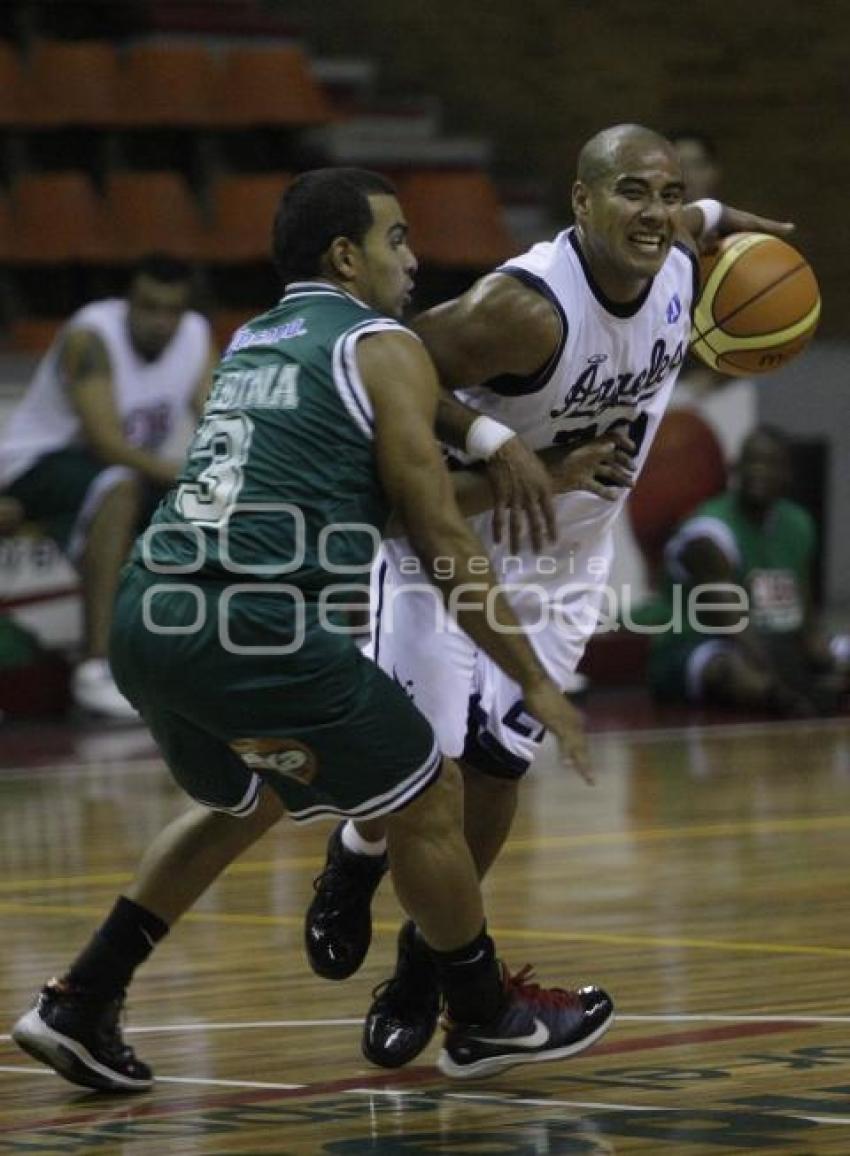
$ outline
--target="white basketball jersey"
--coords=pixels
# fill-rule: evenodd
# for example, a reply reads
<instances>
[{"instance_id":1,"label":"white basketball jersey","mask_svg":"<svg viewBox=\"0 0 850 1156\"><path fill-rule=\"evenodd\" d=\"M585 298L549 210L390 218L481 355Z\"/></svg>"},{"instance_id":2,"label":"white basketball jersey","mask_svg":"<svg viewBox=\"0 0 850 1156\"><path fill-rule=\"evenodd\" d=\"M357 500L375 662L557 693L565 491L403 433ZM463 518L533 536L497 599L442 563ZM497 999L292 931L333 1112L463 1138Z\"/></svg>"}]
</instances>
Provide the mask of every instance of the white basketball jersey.
<instances>
[{"instance_id":1,"label":"white basketball jersey","mask_svg":"<svg viewBox=\"0 0 850 1156\"><path fill-rule=\"evenodd\" d=\"M532 449L587 441L614 427L622 429L638 447L635 461L637 472L643 466L688 348L697 274L695 257L683 246L675 243L662 267L638 299L625 305L608 300L596 283L580 249L575 229L569 229L504 264L498 271L515 277L548 298L560 317L562 329L560 344L547 365L532 379L507 376L458 393L460 399L514 429ZM626 499L613 503L587 493L575 493L559 504L559 511L581 538L610 526Z\"/></svg>"},{"instance_id":2,"label":"white basketball jersey","mask_svg":"<svg viewBox=\"0 0 850 1156\"><path fill-rule=\"evenodd\" d=\"M83 445L80 422L66 395L66 385L59 367L59 355L63 340L72 329L94 332L103 342L109 358L115 403L128 444L156 454L185 414L206 365L210 344L210 327L205 318L193 311L185 312L173 337L160 356L149 363L136 354L129 337L127 300L115 298L92 303L75 312L40 363L26 393L5 426L0 441L0 486L8 485L46 455L59 450Z\"/></svg>"},{"instance_id":3,"label":"white basketball jersey","mask_svg":"<svg viewBox=\"0 0 850 1156\"><path fill-rule=\"evenodd\" d=\"M500 272L519 278L550 301L561 319L561 339L548 364L531 380L508 376L459 392L461 400L513 428L534 449L592 439L618 425L636 445L635 468L642 467L688 348L697 264L687 250L676 245L638 300L625 306L606 299L587 266L572 229L501 266ZM518 774L533 756L540 739L540 727L523 712L520 689L436 608L426 577L411 564L413 550L405 539L384 542L375 576L373 627L374 658L407 691L435 728L444 753L457 757L474 730L480 744L498 750L502 765L513 765ZM617 609L606 596L612 551L612 527L628 496L612 502L586 492L571 492L555 497L558 542L537 556L527 547L514 557L505 543L493 543L490 512L468 519L485 545L493 569L547 672L562 687L576 668L600 617L609 618Z\"/></svg>"}]
</instances>

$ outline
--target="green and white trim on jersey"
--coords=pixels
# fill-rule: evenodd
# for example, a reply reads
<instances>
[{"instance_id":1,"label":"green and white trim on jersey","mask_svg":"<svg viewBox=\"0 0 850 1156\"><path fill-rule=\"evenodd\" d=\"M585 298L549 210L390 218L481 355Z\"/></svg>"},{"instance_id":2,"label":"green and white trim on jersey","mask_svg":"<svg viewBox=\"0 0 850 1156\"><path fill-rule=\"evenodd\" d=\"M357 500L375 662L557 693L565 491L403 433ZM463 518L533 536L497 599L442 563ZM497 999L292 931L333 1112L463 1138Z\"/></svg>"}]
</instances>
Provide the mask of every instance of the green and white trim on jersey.
<instances>
[{"instance_id":1,"label":"green and white trim on jersey","mask_svg":"<svg viewBox=\"0 0 850 1156\"><path fill-rule=\"evenodd\" d=\"M333 379L341 399L353 421L364 435L371 440L374 436L374 416L370 398L361 377L356 359L356 346L359 339L368 334L382 332L398 332L407 334L419 340L410 330L396 322L388 319L379 321L371 320L350 330L337 341L333 353Z\"/></svg>"},{"instance_id":2,"label":"green and white trim on jersey","mask_svg":"<svg viewBox=\"0 0 850 1156\"><path fill-rule=\"evenodd\" d=\"M210 809L229 814L234 817L241 818L247 817L256 809L259 799L259 794L263 781L260 775L252 773L249 784L242 798L232 806L226 806L205 800L197 796L193 796L195 802Z\"/></svg>"},{"instance_id":3,"label":"green and white trim on jersey","mask_svg":"<svg viewBox=\"0 0 850 1156\"><path fill-rule=\"evenodd\" d=\"M418 769L387 791L349 808L341 808L325 802L300 809L288 809L288 817L297 823L309 823L320 819L345 817L363 821L377 818L402 809L411 803L437 779L442 769L442 754L435 739L430 755Z\"/></svg>"},{"instance_id":4,"label":"green and white trim on jersey","mask_svg":"<svg viewBox=\"0 0 850 1156\"><path fill-rule=\"evenodd\" d=\"M356 358L356 346L361 337L378 332L398 332L406 334L418 341L420 340L414 332L391 318L371 318L349 330L340 337L334 346L332 362L333 380L343 404L358 429L369 441L374 439L374 417L372 405L358 368ZM311 299L342 297L364 309L373 312L370 306L346 291L324 282L292 282L284 292L284 300L288 303L298 298Z\"/></svg>"}]
</instances>

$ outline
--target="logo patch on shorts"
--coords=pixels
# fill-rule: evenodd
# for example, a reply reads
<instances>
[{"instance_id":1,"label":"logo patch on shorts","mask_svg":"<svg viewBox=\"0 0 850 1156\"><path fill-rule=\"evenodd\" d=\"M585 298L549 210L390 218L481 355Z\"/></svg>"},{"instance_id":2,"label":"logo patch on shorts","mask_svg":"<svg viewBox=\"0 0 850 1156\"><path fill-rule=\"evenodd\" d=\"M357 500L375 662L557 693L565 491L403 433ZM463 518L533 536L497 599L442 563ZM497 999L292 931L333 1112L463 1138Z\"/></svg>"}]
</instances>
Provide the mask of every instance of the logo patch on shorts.
<instances>
[{"instance_id":1,"label":"logo patch on shorts","mask_svg":"<svg viewBox=\"0 0 850 1156\"><path fill-rule=\"evenodd\" d=\"M270 772L282 775L303 785L311 783L318 772L318 762L314 751L305 744L293 739L265 737L263 738L248 738L232 741L230 746L249 768L258 772Z\"/></svg>"}]
</instances>

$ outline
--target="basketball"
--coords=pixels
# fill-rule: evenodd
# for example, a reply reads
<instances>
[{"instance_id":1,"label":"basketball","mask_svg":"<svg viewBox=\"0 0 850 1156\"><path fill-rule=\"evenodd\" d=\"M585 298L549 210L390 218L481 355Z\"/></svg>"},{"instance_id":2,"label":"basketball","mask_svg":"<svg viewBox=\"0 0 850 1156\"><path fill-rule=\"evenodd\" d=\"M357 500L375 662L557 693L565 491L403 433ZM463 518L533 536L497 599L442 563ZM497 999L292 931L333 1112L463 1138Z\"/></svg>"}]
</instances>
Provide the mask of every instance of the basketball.
<instances>
[{"instance_id":1,"label":"basketball","mask_svg":"<svg viewBox=\"0 0 850 1156\"><path fill-rule=\"evenodd\" d=\"M760 233L738 233L722 239L716 251L700 259L702 290L695 312L691 349L702 361L720 372L735 376L750 376L777 370L799 354L814 334L820 314L820 295L817 280L808 262L793 246L775 237Z\"/></svg>"}]
</instances>

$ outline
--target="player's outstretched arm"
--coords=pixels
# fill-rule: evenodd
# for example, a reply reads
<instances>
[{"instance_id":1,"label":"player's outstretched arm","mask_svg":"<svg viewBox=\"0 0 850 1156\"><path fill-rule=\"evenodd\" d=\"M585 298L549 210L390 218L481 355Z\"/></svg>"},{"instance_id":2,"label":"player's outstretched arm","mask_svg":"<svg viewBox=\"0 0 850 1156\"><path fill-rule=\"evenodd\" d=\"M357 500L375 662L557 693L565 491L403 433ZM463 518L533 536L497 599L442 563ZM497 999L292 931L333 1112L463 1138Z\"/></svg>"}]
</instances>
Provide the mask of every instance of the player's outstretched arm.
<instances>
[{"instance_id":1,"label":"player's outstretched arm","mask_svg":"<svg viewBox=\"0 0 850 1156\"><path fill-rule=\"evenodd\" d=\"M522 689L528 710L556 735L564 763L570 763L590 782L585 743L579 717L546 674L492 573L483 543L469 529L455 501L451 480L432 432L440 386L425 348L410 335L386 332L362 338L357 349L357 364L374 409L377 465L386 494L395 505L413 548L426 564L432 581L440 588L459 624ZM434 569L436 558L451 558L452 566Z\"/></svg>"},{"instance_id":2,"label":"player's outstretched arm","mask_svg":"<svg viewBox=\"0 0 850 1156\"><path fill-rule=\"evenodd\" d=\"M781 222L754 214L717 201L705 200L685 205L682 211L682 226L692 244L698 242L702 249L711 244L711 239L739 232L760 232L783 238L794 232L796 226L791 222Z\"/></svg>"}]
</instances>

